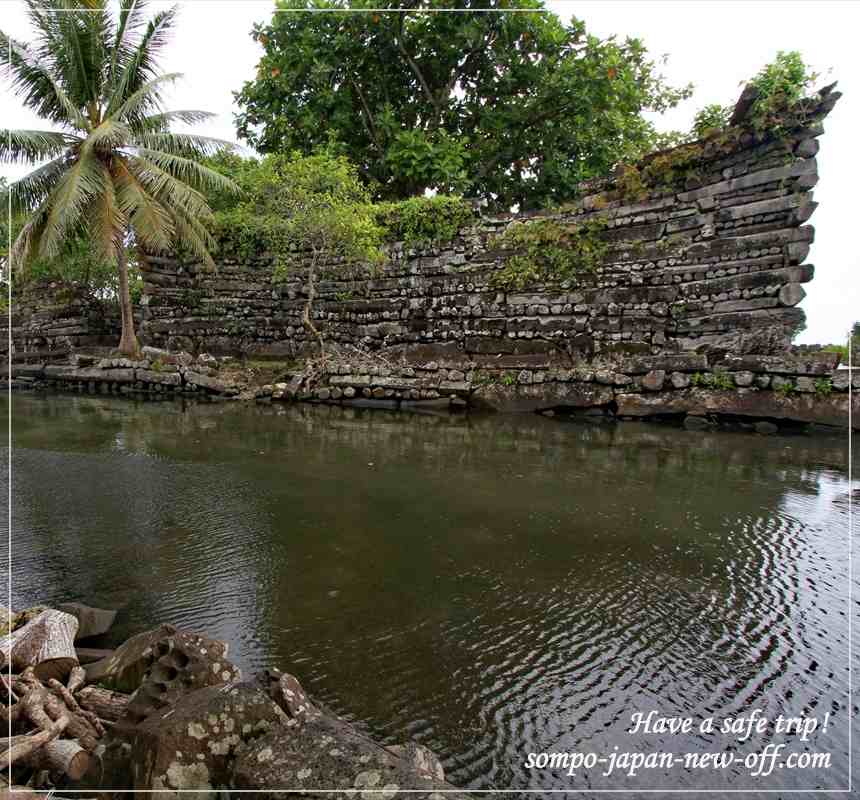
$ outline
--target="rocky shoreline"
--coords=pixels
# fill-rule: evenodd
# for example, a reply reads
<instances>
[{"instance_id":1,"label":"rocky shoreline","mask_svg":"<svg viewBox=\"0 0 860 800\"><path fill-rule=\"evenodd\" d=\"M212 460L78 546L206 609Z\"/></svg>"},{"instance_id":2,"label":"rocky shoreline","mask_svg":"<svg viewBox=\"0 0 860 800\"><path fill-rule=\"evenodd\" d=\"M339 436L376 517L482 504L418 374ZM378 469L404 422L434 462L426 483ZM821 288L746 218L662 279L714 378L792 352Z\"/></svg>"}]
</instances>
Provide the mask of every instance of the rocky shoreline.
<instances>
[{"instance_id":1,"label":"rocky shoreline","mask_svg":"<svg viewBox=\"0 0 860 800\"><path fill-rule=\"evenodd\" d=\"M690 354L654 356L641 355L565 368L550 364L515 370L463 362L431 361L413 363L341 347L320 364L318 359L250 366L232 357L197 356L144 347L141 360L74 352L63 364L24 364L13 366L10 384L15 390L58 391L157 398L194 398L256 402L297 402L390 409L514 412L617 421L635 420L673 422L692 429L726 428L767 433L804 428L845 430L849 419L849 401L853 403L853 428L860 427L860 370L841 367L836 352L802 349L775 356Z\"/></svg>"},{"instance_id":2,"label":"rocky shoreline","mask_svg":"<svg viewBox=\"0 0 860 800\"><path fill-rule=\"evenodd\" d=\"M246 681L228 658L228 644L166 625L135 635L110 652L84 647L86 639L107 632L116 613L71 602L54 608L36 607L17 613L4 610L6 633L0 641L3 699L0 710L13 732L0 759L4 772L0 791L11 796L30 791L29 797L67 790L89 790L105 798L129 789L161 795L193 790L202 798L233 790L254 790L259 798L274 797L287 788L308 796L325 791L346 797L363 791L388 800L405 793L418 798L466 797L445 781L443 767L431 750L412 742L385 748L308 696L294 676L270 668Z\"/></svg>"}]
</instances>

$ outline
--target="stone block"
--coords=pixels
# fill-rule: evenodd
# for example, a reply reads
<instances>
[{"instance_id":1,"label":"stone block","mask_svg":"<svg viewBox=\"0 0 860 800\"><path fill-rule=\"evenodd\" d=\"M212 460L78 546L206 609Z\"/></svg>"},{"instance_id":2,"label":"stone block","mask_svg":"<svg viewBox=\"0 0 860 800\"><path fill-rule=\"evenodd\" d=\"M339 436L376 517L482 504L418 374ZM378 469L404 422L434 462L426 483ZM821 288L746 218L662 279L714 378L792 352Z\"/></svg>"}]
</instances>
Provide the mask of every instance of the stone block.
<instances>
[{"instance_id":1,"label":"stone block","mask_svg":"<svg viewBox=\"0 0 860 800\"><path fill-rule=\"evenodd\" d=\"M664 370L652 370L645 375L642 379L642 386L645 390L654 392L662 390L663 386L665 382L666 374Z\"/></svg>"}]
</instances>

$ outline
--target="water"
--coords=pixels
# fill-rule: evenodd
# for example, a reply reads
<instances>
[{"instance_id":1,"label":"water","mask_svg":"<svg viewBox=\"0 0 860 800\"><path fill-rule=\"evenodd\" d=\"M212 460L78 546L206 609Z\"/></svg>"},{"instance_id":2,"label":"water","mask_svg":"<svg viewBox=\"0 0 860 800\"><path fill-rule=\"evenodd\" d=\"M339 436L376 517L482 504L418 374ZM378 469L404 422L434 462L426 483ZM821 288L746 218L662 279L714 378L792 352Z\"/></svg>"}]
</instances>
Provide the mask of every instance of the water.
<instances>
[{"instance_id":1,"label":"water","mask_svg":"<svg viewBox=\"0 0 860 800\"><path fill-rule=\"evenodd\" d=\"M110 398L14 396L13 401L13 606L72 599L122 608L113 641L165 621L230 641L231 655L247 675L267 665L295 672L312 694L387 744L415 738L439 753L452 783L469 787L591 789L778 789L845 788L848 783L848 516L847 439L693 432L639 424L593 425L523 416L450 417L308 407L142 403ZM760 752L768 742L787 744L784 752L830 753L830 767L784 769L755 777L741 763L725 769L661 768L629 774L525 768L529 753L580 751L608 757L615 752ZM632 713L655 710L666 716L725 719L757 708L767 717L811 715L829 723L802 743L798 736L763 732L742 744L723 734L629 734Z\"/></svg>"}]
</instances>

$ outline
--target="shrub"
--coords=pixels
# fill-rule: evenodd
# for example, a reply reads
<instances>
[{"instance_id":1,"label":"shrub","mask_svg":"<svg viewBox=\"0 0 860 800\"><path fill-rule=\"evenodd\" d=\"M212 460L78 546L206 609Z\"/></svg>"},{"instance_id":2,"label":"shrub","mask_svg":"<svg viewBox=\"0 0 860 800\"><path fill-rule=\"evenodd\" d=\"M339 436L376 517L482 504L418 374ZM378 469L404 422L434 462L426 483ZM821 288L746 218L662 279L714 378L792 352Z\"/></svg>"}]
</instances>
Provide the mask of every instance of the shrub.
<instances>
[{"instance_id":1,"label":"shrub","mask_svg":"<svg viewBox=\"0 0 860 800\"><path fill-rule=\"evenodd\" d=\"M400 201L380 203L375 205L376 219L384 230L384 238L389 241L402 241L408 246L420 245L438 241L449 241L455 237L460 229L475 219L475 213L470 203L459 197L439 195L432 197L416 197Z\"/></svg>"},{"instance_id":2,"label":"shrub","mask_svg":"<svg viewBox=\"0 0 860 800\"><path fill-rule=\"evenodd\" d=\"M562 224L552 219L546 219L517 223L509 227L494 243L497 247L516 251L490 280L493 286L506 289L521 289L534 283L573 280L586 273L595 273L605 257L609 245L600 236L606 225L606 221L598 217L576 225Z\"/></svg>"}]
</instances>

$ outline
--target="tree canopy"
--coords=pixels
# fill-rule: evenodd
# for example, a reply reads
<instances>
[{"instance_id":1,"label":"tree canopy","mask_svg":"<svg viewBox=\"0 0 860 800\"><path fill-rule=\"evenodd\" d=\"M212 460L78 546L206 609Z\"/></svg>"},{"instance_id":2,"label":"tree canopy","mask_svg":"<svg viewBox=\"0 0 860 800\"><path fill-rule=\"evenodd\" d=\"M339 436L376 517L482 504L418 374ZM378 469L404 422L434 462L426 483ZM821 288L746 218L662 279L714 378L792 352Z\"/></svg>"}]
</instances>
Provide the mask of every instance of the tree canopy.
<instances>
[{"instance_id":1,"label":"tree canopy","mask_svg":"<svg viewBox=\"0 0 860 800\"><path fill-rule=\"evenodd\" d=\"M566 25L539 0L411 0L405 13L379 10L380 0L281 0L271 22L255 26L251 35L265 49L255 77L235 95L241 110L236 119L238 133L261 153L299 151L308 154L323 146L336 147L353 161L377 198L402 198L434 188L442 192L464 192L504 208L517 204L526 209L570 199L578 182L606 172L617 162L634 158L658 142L656 130L642 112L665 110L690 94L690 87L669 87L640 40L602 39L588 33L583 22L574 18ZM452 6L464 9L461 14L433 11ZM329 13L296 13L307 8L327 9Z\"/></svg>"}]
</instances>

